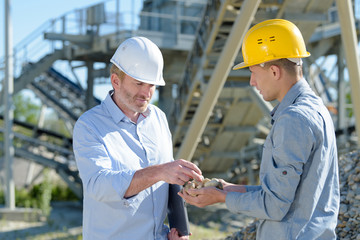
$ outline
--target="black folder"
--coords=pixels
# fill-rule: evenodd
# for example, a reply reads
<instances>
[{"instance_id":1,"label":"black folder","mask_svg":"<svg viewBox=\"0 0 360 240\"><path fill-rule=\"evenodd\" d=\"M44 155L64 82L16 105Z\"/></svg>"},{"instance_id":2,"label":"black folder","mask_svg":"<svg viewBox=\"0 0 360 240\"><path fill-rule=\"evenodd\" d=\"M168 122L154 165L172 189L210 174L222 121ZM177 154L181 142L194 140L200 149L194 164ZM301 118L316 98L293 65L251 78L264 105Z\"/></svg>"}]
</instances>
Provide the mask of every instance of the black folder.
<instances>
[{"instance_id":1,"label":"black folder","mask_svg":"<svg viewBox=\"0 0 360 240\"><path fill-rule=\"evenodd\" d=\"M181 190L181 186L179 185L173 184L169 184L169 190L168 211L168 219L170 227L171 228L176 228L179 233L180 236L185 236L190 235L189 224L186 206L185 207L185 202L177 193Z\"/></svg>"}]
</instances>

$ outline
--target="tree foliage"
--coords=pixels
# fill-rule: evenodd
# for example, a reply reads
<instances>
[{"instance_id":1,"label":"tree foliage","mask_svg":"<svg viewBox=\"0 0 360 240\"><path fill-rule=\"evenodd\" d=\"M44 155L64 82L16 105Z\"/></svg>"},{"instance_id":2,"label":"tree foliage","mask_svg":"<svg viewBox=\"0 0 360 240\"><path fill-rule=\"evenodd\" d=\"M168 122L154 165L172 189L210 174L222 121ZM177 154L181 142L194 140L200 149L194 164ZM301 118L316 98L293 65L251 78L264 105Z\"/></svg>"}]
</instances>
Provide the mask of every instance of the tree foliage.
<instances>
[{"instance_id":1,"label":"tree foliage","mask_svg":"<svg viewBox=\"0 0 360 240\"><path fill-rule=\"evenodd\" d=\"M32 96L25 94L21 92L21 93L15 95L13 100L15 109L14 110L14 118L17 120L33 124L37 123L41 107L41 105L35 102L34 98Z\"/></svg>"}]
</instances>

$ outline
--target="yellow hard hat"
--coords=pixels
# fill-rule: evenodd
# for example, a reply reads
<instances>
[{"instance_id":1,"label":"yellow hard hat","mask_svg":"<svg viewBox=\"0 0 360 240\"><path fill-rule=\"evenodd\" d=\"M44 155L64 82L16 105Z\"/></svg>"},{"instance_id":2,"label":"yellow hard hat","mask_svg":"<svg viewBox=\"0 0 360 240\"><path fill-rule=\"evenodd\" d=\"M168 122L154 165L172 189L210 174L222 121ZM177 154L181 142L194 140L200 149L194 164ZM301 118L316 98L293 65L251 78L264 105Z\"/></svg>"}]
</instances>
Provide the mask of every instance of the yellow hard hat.
<instances>
[{"instance_id":1,"label":"yellow hard hat","mask_svg":"<svg viewBox=\"0 0 360 240\"><path fill-rule=\"evenodd\" d=\"M310 53L306 51L305 44L301 32L292 22L282 19L273 19L264 21L253 26L246 34L242 46L242 53L244 62L238 64L233 67L233 71L239 69L282 58L302 58L310 56Z\"/></svg>"}]
</instances>

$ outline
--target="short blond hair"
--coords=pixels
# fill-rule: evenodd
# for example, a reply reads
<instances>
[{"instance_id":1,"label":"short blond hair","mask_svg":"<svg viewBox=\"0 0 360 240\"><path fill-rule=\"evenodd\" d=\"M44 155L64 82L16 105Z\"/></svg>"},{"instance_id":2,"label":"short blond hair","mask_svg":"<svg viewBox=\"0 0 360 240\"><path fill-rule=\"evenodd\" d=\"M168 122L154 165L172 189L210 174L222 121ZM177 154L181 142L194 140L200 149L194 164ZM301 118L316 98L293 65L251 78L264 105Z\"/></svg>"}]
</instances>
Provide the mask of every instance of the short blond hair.
<instances>
[{"instance_id":1,"label":"short blond hair","mask_svg":"<svg viewBox=\"0 0 360 240\"><path fill-rule=\"evenodd\" d=\"M115 74L119 77L120 81L121 80L125 77L125 73L121 70L115 65L113 64L110 69L110 75Z\"/></svg>"}]
</instances>

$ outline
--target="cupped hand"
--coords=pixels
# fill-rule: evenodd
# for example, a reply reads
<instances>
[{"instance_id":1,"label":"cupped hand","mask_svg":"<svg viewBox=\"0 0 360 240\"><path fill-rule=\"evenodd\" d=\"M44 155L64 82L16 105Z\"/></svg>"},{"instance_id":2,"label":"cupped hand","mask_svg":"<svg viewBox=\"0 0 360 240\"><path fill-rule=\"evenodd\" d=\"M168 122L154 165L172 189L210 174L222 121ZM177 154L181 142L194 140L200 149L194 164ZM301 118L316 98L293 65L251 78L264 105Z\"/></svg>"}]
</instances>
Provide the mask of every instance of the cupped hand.
<instances>
[{"instance_id":1,"label":"cupped hand","mask_svg":"<svg viewBox=\"0 0 360 240\"><path fill-rule=\"evenodd\" d=\"M203 179L202 173L201 171L195 164L188 161L181 159L179 159L172 162L166 163L162 165L162 169L161 173L163 177L161 178L166 182L172 184L184 185L186 182L192 179L197 179L195 180L202 181Z\"/></svg>"},{"instance_id":2,"label":"cupped hand","mask_svg":"<svg viewBox=\"0 0 360 240\"><path fill-rule=\"evenodd\" d=\"M196 189L188 189L185 191L179 192L178 195L182 197L186 202L192 205L199 207L203 207L217 203L224 202L225 202L227 192L223 190L218 189L214 187L204 187L206 188Z\"/></svg>"}]
</instances>

